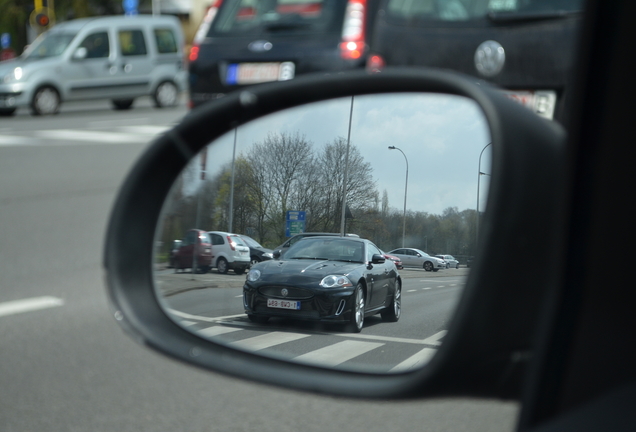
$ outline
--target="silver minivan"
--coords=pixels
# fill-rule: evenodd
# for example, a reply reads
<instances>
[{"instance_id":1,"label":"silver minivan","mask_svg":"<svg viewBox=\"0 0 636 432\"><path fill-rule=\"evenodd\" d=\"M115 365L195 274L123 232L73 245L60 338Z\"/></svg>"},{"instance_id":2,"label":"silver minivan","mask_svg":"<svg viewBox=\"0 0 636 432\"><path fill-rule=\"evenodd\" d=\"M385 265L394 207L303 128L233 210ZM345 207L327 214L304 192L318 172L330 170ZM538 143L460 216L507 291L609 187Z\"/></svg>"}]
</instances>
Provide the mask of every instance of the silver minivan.
<instances>
[{"instance_id":1,"label":"silver minivan","mask_svg":"<svg viewBox=\"0 0 636 432\"><path fill-rule=\"evenodd\" d=\"M152 96L156 107L169 107L177 104L180 92L186 90L187 74L183 64L183 52L184 38L179 20L173 16L138 15L85 18L60 23L37 38L20 57L0 63L0 115L11 115L20 107L30 107L34 115L55 114L63 101L110 99L115 109L130 109L136 97Z\"/></svg>"}]
</instances>

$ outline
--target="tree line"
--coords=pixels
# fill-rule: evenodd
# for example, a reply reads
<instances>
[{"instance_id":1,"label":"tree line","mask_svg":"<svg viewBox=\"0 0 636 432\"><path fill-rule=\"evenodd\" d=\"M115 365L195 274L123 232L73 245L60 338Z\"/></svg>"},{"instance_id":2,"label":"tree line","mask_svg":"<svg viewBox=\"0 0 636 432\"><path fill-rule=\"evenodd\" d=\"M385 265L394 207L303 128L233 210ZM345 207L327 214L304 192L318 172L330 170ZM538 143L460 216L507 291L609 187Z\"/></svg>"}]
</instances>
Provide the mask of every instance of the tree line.
<instances>
[{"instance_id":1,"label":"tree line","mask_svg":"<svg viewBox=\"0 0 636 432\"><path fill-rule=\"evenodd\" d=\"M317 147L303 135L298 133L271 133L263 140L255 143L244 153L239 154L234 161L232 232L251 236L264 246L273 248L285 242L286 211L304 210L306 214L305 232L341 232L343 185L347 160L347 141L341 136L321 147ZM370 163L366 162L355 145L351 144L348 151L346 194L347 217L345 223L345 231L373 241L386 252L401 246L404 217L403 211L390 207L386 190L380 195ZM214 176L204 181L195 194L184 193L184 186L197 177L196 166L192 165L173 189L171 201L164 210L161 240L167 253L173 240L182 238L187 230L195 227L206 230L228 231L230 224L230 198L232 187L232 166L228 163ZM471 209L460 211L455 207L448 207L440 215L419 211L407 211L405 246L424 250L432 254L441 253L462 256L472 255L475 244L476 211Z\"/></svg>"}]
</instances>

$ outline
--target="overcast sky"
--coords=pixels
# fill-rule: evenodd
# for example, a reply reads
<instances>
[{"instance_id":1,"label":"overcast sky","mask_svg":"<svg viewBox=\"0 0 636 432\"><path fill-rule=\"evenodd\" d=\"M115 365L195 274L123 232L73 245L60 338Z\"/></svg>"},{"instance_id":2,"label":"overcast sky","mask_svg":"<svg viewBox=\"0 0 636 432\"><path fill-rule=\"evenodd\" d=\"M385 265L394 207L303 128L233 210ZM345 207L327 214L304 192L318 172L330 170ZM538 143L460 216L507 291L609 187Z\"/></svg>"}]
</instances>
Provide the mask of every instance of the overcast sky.
<instances>
[{"instance_id":1,"label":"overcast sky","mask_svg":"<svg viewBox=\"0 0 636 432\"><path fill-rule=\"evenodd\" d=\"M372 174L381 197L385 189L388 193L390 207L403 210L406 167L405 158L398 150L389 150L387 146L395 146L401 149L409 160L407 209L439 214L447 207L456 207L460 210L476 208L479 154L490 141L487 124L481 111L473 101L457 96L413 93L360 96L354 98L351 135L351 143L358 147L363 157L373 168ZM259 142L269 133L300 133L315 145L321 147L339 137L347 138L351 97L308 105L274 114L242 126L238 129L236 154L246 153L254 142ZM209 179L224 165L231 162L234 134L230 133L209 146L207 170ZM480 193L480 210L484 210L489 180L489 176L481 176ZM490 173L491 145L482 154L481 172Z\"/></svg>"}]
</instances>

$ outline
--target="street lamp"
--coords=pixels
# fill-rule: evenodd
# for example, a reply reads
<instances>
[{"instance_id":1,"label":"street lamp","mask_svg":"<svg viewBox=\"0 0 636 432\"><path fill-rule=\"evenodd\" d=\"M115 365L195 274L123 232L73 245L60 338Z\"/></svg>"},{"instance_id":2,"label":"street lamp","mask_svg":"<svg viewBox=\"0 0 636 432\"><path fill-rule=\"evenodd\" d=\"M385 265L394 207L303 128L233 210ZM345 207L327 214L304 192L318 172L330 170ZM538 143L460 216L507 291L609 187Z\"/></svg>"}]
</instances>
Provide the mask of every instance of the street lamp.
<instances>
[{"instance_id":1,"label":"street lamp","mask_svg":"<svg viewBox=\"0 0 636 432\"><path fill-rule=\"evenodd\" d=\"M389 146L388 149L391 150L396 150L400 151L403 155L405 159L406 165L406 174L405 187L404 202L403 225L402 248L406 247L405 246L405 238L406 216L406 205L407 197L408 175L408 160L406 156L402 150L394 146Z\"/></svg>"},{"instance_id":2,"label":"street lamp","mask_svg":"<svg viewBox=\"0 0 636 432\"><path fill-rule=\"evenodd\" d=\"M477 198L477 204L476 208L477 212L476 237L476 244L478 243L479 237L478 233L479 231L479 226L480 212L479 208L480 202L480 179L482 175L486 175L491 176L481 171L481 160L484 150L492 144L492 142L486 145L482 150L479 155L478 170L478 175Z\"/></svg>"}]
</instances>

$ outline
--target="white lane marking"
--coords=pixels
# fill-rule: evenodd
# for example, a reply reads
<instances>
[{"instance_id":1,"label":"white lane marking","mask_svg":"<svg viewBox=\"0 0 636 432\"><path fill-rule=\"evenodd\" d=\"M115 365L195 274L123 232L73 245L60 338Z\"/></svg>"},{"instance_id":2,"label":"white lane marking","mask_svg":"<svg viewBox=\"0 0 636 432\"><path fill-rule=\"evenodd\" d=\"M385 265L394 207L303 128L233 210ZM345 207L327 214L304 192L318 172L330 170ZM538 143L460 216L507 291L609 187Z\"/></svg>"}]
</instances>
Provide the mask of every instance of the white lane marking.
<instances>
[{"instance_id":1,"label":"white lane marking","mask_svg":"<svg viewBox=\"0 0 636 432\"><path fill-rule=\"evenodd\" d=\"M448 330L443 330L425 339L424 339L423 343L433 345L441 345L441 343L440 339L441 339L446 335L447 331Z\"/></svg>"},{"instance_id":2,"label":"white lane marking","mask_svg":"<svg viewBox=\"0 0 636 432\"><path fill-rule=\"evenodd\" d=\"M415 292L418 290L407 290L407 292Z\"/></svg>"},{"instance_id":3,"label":"white lane marking","mask_svg":"<svg viewBox=\"0 0 636 432\"><path fill-rule=\"evenodd\" d=\"M131 118L127 119L107 120L93 121L88 123L89 128L110 127L119 127L126 124L130 124L134 126L146 123L151 120L148 118Z\"/></svg>"},{"instance_id":4,"label":"white lane marking","mask_svg":"<svg viewBox=\"0 0 636 432\"><path fill-rule=\"evenodd\" d=\"M159 135L171 129L167 126L145 125L138 125L136 126L126 126L118 128L119 129L129 133L151 135Z\"/></svg>"},{"instance_id":5,"label":"white lane marking","mask_svg":"<svg viewBox=\"0 0 636 432\"><path fill-rule=\"evenodd\" d=\"M201 336L207 337L211 337L233 332L238 331L242 331L242 329L235 328L229 327L217 326L213 326L204 329L198 330L196 333Z\"/></svg>"},{"instance_id":6,"label":"white lane marking","mask_svg":"<svg viewBox=\"0 0 636 432\"><path fill-rule=\"evenodd\" d=\"M132 134L98 131L88 131L65 129L61 129L59 130L50 130L36 131L35 136L45 139L67 140L84 141L105 143L140 142L147 142L149 137Z\"/></svg>"},{"instance_id":7,"label":"white lane marking","mask_svg":"<svg viewBox=\"0 0 636 432\"><path fill-rule=\"evenodd\" d=\"M172 309L166 309L167 312L173 315L189 320L195 320L215 323L229 319L240 317L246 317L245 313L233 315L220 317L209 317L194 315L186 313Z\"/></svg>"},{"instance_id":8,"label":"white lane marking","mask_svg":"<svg viewBox=\"0 0 636 432\"><path fill-rule=\"evenodd\" d=\"M427 288L423 288L423 290L431 290L431 288L429 287L425 287Z\"/></svg>"},{"instance_id":9,"label":"white lane marking","mask_svg":"<svg viewBox=\"0 0 636 432\"><path fill-rule=\"evenodd\" d=\"M240 296L235 296L235 298L241 298L244 296L242 295L238 295Z\"/></svg>"},{"instance_id":10,"label":"white lane marking","mask_svg":"<svg viewBox=\"0 0 636 432\"><path fill-rule=\"evenodd\" d=\"M54 307L61 306L65 303L62 299L50 296L44 296L42 297L38 297L1 303L0 304L0 316L5 316L27 312L39 310Z\"/></svg>"},{"instance_id":11,"label":"white lane marking","mask_svg":"<svg viewBox=\"0 0 636 432\"><path fill-rule=\"evenodd\" d=\"M0 135L0 146L13 146L30 145L34 144L33 138L26 137L22 136L14 136Z\"/></svg>"},{"instance_id":12,"label":"white lane marking","mask_svg":"<svg viewBox=\"0 0 636 432\"><path fill-rule=\"evenodd\" d=\"M190 321L184 320L183 320L179 322L179 324L186 327L191 326L197 324L197 322Z\"/></svg>"},{"instance_id":13,"label":"white lane marking","mask_svg":"<svg viewBox=\"0 0 636 432\"><path fill-rule=\"evenodd\" d=\"M422 350L410 357L405 360L391 369L390 372L402 372L415 369L423 366L430 361L430 360L437 351L436 349L430 348L423 348Z\"/></svg>"},{"instance_id":14,"label":"white lane marking","mask_svg":"<svg viewBox=\"0 0 636 432\"><path fill-rule=\"evenodd\" d=\"M297 361L325 366L335 366L384 345L381 343L377 343L354 341L344 341L295 357L294 360Z\"/></svg>"},{"instance_id":15,"label":"white lane marking","mask_svg":"<svg viewBox=\"0 0 636 432\"><path fill-rule=\"evenodd\" d=\"M421 345L427 344L430 345L437 345L440 343L433 343L427 342L431 337L423 340L403 338L392 337L375 335L357 334L334 333L329 335L351 338L392 342L407 343Z\"/></svg>"},{"instance_id":16,"label":"white lane marking","mask_svg":"<svg viewBox=\"0 0 636 432\"><path fill-rule=\"evenodd\" d=\"M442 288L446 286L444 285L440 285L442 286L437 286L437 288Z\"/></svg>"},{"instance_id":17,"label":"white lane marking","mask_svg":"<svg viewBox=\"0 0 636 432\"><path fill-rule=\"evenodd\" d=\"M308 337L311 335L285 332L272 332L266 334L233 342L229 344L230 346L248 351L257 351L277 345Z\"/></svg>"}]
</instances>

